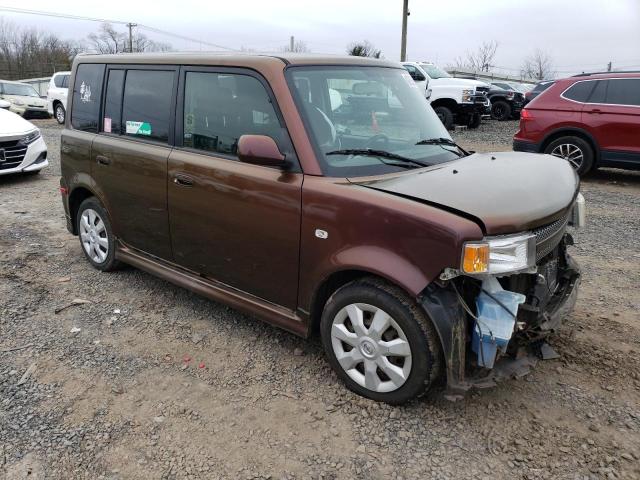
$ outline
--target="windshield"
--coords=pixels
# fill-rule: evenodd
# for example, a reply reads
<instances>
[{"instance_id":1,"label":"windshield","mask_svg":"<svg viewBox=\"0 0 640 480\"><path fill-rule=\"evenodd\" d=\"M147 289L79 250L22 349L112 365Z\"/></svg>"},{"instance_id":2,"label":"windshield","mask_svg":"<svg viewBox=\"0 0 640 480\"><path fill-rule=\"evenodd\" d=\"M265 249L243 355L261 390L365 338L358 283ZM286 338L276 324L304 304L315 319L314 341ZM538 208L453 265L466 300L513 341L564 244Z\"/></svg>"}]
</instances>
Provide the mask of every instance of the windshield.
<instances>
[{"instance_id":1,"label":"windshield","mask_svg":"<svg viewBox=\"0 0 640 480\"><path fill-rule=\"evenodd\" d=\"M428 74L431 79L448 78L452 78L447 72L432 64L427 64L423 63L419 65L428 73Z\"/></svg>"},{"instance_id":2,"label":"windshield","mask_svg":"<svg viewBox=\"0 0 640 480\"><path fill-rule=\"evenodd\" d=\"M418 141L438 138L451 139L448 133L426 100L424 93L404 69L356 66L338 67L301 67L287 68L287 78L306 127L310 134L324 174L328 176L345 177L376 175L445 162L458 158L462 155L455 146L439 144L427 144L417 145ZM382 151L384 156L373 153ZM368 149L372 152L362 152Z\"/></svg>"},{"instance_id":3,"label":"windshield","mask_svg":"<svg viewBox=\"0 0 640 480\"><path fill-rule=\"evenodd\" d=\"M36 91L32 86L24 84L17 84L5 83L2 85L3 89L3 93L6 95L12 95L34 97L40 97Z\"/></svg>"}]
</instances>

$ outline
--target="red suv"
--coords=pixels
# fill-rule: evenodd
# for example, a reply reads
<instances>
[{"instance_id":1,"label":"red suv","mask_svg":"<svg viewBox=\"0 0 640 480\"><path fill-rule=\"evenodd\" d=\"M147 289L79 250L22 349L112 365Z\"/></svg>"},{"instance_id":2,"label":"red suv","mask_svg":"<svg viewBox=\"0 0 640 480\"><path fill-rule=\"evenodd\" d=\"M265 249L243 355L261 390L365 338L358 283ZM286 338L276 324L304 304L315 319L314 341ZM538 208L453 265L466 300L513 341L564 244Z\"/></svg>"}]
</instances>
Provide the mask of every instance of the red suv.
<instances>
[{"instance_id":1,"label":"red suv","mask_svg":"<svg viewBox=\"0 0 640 480\"><path fill-rule=\"evenodd\" d=\"M528 104L522 111L519 129L513 139L513 150L520 151L546 153L568 160L581 175L601 166L640 170L640 72L586 74L559 80Z\"/></svg>"}]
</instances>

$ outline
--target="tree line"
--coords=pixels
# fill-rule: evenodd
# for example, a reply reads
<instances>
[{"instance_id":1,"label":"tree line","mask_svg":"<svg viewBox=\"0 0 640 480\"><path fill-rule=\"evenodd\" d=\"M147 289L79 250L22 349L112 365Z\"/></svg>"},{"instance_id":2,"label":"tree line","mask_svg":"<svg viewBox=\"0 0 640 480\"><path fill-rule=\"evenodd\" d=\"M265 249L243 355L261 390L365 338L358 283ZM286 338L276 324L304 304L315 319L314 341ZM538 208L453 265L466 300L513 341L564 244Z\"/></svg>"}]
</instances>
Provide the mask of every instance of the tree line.
<instances>
[{"instance_id":1,"label":"tree line","mask_svg":"<svg viewBox=\"0 0 640 480\"><path fill-rule=\"evenodd\" d=\"M79 41L65 40L53 33L41 31L35 28L21 28L10 22L0 16L0 78L8 80L47 77L58 71L69 70L76 55L80 53L100 53L109 54L125 52L129 52L129 43L128 32L119 31L112 25L108 23L103 23L96 32ZM172 49L170 44L153 41L139 31L134 31L131 42L134 52L168 51Z\"/></svg>"}]
</instances>

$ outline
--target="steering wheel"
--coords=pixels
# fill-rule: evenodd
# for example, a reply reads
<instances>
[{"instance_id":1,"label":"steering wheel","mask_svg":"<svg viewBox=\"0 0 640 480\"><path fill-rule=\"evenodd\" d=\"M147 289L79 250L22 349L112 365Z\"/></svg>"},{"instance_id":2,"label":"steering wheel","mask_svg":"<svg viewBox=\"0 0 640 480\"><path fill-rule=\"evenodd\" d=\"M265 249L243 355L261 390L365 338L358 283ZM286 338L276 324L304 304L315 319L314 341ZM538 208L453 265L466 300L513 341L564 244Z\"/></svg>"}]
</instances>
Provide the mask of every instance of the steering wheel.
<instances>
[{"instance_id":1,"label":"steering wheel","mask_svg":"<svg viewBox=\"0 0 640 480\"><path fill-rule=\"evenodd\" d=\"M386 150L389 144L389 137L384 134L376 134L369 138L365 144L365 148L372 148L372 149L381 147Z\"/></svg>"}]
</instances>

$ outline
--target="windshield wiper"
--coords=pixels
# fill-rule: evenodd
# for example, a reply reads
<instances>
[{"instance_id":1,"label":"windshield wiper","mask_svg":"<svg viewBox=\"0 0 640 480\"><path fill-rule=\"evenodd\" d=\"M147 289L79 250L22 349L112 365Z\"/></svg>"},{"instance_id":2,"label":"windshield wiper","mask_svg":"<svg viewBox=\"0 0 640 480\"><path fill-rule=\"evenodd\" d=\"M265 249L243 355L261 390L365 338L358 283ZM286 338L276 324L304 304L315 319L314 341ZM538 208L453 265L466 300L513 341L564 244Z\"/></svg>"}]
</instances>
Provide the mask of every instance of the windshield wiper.
<instances>
[{"instance_id":1,"label":"windshield wiper","mask_svg":"<svg viewBox=\"0 0 640 480\"><path fill-rule=\"evenodd\" d=\"M458 148L465 156L469 156L471 154L468 152L452 140L448 138L442 137L434 138L417 141L416 145L429 145L448 146L452 146Z\"/></svg>"},{"instance_id":2,"label":"windshield wiper","mask_svg":"<svg viewBox=\"0 0 640 480\"><path fill-rule=\"evenodd\" d=\"M368 156L376 157L394 160L404 163L410 163L422 167L432 166L430 164L392 153L384 150L370 149L344 149L328 152L325 155L345 155ZM387 162L382 162L388 164Z\"/></svg>"}]
</instances>

